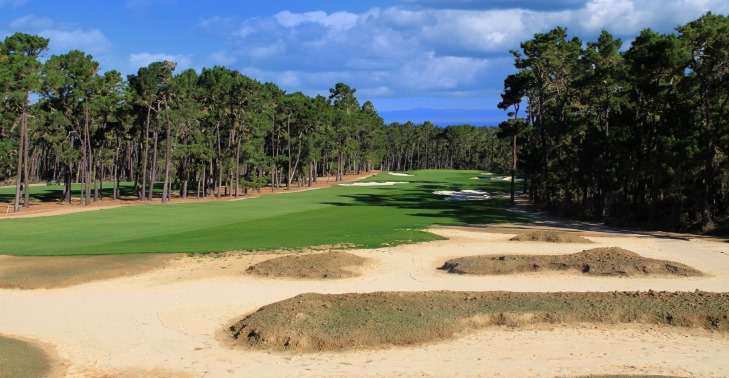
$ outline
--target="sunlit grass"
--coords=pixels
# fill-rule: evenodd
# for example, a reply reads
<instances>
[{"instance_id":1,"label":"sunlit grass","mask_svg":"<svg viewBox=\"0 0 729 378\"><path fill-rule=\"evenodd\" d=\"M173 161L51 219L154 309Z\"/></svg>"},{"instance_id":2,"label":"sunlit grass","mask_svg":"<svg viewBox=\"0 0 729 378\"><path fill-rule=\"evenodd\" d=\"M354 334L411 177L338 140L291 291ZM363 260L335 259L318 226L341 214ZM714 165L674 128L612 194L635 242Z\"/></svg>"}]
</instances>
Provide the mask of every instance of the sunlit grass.
<instances>
[{"instance_id":1,"label":"sunlit grass","mask_svg":"<svg viewBox=\"0 0 729 378\"><path fill-rule=\"evenodd\" d=\"M414 171L415 177L397 177L383 173L364 181L405 181L409 183L392 186L362 187L335 186L331 188L280 195L264 196L247 200L158 205L151 204L48 217L0 220L0 253L15 255L56 255L191 252L201 253L236 250L294 249L317 245L346 243L364 247L376 247L433 240L441 238L424 230L434 224L462 224L511 222L526 220L505 210L508 200L497 198L485 201L447 201L431 193L436 190L481 189L492 191L507 191L508 182L470 180L477 171L431 171Z\"/></svg>"}]
</instances>

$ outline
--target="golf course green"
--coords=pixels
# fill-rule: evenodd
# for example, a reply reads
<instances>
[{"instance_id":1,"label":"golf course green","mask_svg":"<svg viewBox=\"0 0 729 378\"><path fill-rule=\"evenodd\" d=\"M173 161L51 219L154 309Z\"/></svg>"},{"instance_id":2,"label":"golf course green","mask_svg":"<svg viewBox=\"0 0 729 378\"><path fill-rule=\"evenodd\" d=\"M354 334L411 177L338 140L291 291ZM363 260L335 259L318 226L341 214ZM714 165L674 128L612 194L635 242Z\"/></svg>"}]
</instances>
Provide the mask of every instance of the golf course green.
<instances>
[{"instance_id":1,"label":"golf course green","mask_svg":"<svg viewBox=\"0 0 729 378\"><path fill-rule=\"evenodd\" d=\"M265 196L246 200L193 203L150 204L47 217L8 219L0 221L0 254L26 256L156 253L203 253L239 250L295 249L321 245L352 245L369 248L433 240L441 238L423 230L435 224L461 224L513 222L527 220L503 209L508 205L508 199L498 196L482 201L450 201L432 193L439 190L481 189L494 193L508 193L509 181L472 180L479 171L456 171L428 170L411 172L412 176L395 176L383 173L362 181L400 181L408 183L386 186L335 186L323 189Z\"/></svg>"}]
</instances>

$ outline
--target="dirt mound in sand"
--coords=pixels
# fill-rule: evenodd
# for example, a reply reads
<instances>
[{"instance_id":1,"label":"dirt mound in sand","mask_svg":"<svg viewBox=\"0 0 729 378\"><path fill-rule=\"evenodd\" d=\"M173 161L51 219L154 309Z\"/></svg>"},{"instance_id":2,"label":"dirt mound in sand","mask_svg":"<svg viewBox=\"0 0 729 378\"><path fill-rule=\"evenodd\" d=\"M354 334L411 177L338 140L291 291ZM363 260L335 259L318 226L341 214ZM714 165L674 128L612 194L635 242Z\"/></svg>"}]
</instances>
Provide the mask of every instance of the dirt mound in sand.
<instances>
[{"instance_id":1,"label":"dirt mound in sand","mask_svg":"<svg viewBox=\"0 0 729 378\"><path fill-rule=\"evenodd\" d=\"M316 279L331 279L346 278L356 276L356 267L363 265L368 259L348 253L339 251L332 251L323 253L299 255L288 255L267 260L251 266L247 270L248 273L269 277L295 278Z\"/></svg>"},{"instance_id":2,"label":"dirt mound in sand","mask_svg":"<svg viewBox=\"0 0 729 378\"><path fill-rule=\"evenodd\" d=\"M385 292L329 295L308 293L265 306L229 327L228 333L236 345L243 345L253 349L290 350L300 352L340 350L389 346L404 346L446 339L470 330L497 325L517 326L535 323L582 323L586 322L663 324L686 327L699 327L729 333L729 293L685 292L677 293L659 292L562 293L468 292L432 291L428 292Z\"/></svg>"},{"instance_id":3,"label":"dirt mound in sand","mask_svg":"<svg viewBox=\"0 0 729 378\"><path fill-rule=\"evenodd\" d=\"M67 287L93 281L115 278L143 273L164 267L170 260L179 255L164 255L137 254L131 255L77 256L30 257L0 256L0 288L33 289Z\"/></svg>"},{"instance_id":4,"label":"dirt mound in sand","mask_svg":"<svg viewBox=\"0 0 729 378\"><path fill-rule=\"evenodd\" d=\"M51 364L49 356L38 346L28 342L4 336L0 334L0 377L41 377L48 376L51 370Z\"/></svg>"},{"instance_id":5,"label":"dirt mound in sand","mask_svg":"<svg viewBox=\"0 0 729 378\"><path fill-rule=\"evenodd\" d=\"M591 241L574 233L545 230L541 230L515 236L509 240L514 241L529 241L542 242L565 243L591 243Z\"/></svg>"},{"instance_id":6,"label":"dirt mound in sand","mask_svg":"<svg viewBox=\"0 0 729 378\"><path fill-rule=\"evenodd\" d=\"M453 259L446 262L439 269L448 271L450 273L480 275L494 275L549 271L575 271L590 275L603 276L665 275L682 276L702 276L701 272L686 265L670 261L645 258L633 252L621 248L612 247L592 249L569 255L494 255L472 256Z\"/></svg>"}]
</instances>

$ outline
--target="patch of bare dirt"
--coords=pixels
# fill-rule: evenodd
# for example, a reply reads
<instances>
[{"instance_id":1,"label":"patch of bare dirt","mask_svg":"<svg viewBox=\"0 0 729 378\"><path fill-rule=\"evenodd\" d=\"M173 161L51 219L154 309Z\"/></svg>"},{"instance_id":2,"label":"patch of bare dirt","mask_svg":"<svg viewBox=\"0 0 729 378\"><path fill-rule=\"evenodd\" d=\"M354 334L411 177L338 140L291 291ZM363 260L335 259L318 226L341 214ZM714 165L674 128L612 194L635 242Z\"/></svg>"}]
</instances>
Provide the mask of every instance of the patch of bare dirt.
<instances>
[{"instance_id":1,"label":"patch of bare dirt","mask_svg":"<svg viewBox=\"0 0 729 378\"><path fill-rule=\"evenodd\" d=\"M573 254L563 255L493 255L471 256L458 258L447 261L439 269L448 271L450 273L480 275L496 275L551 271L570 271L599 276L634 276L638 275L703 276L701 272L683 264L671 261L646 258L625 249L614 247L592 249Z\"/></svg>"},{"instance_id":2,"label":"patch of bare dirt","mask_svg":"<svg viewBox=\"0 0 729 378\"><path fill-rule=\"evenodd\" d=\"M72 286L89 282L139 274L165 267L169 261L179 255L134 254L136 255L79 256L26 257L8 256L0 256L0 288L35 289L48 289Z\"/></svg>"},{"instance_id":3,"label":"patch of bare dirt","mask_svg":"<svg viewBox=\"0 0 729 378\"><path fill-rule=\"evenodd\" d=\"M247 270L248 273L266 277L287 278L322 279L335 279L353 277L358 275L356 269L368 260L365 258L341 251L332 251L323 253L282 256L264 261L251 266Z\"/></svg>"},{"instance_id":4,"label":"patch of bare dirt","mask_svg":"<svg viewBox=\"0 0 729 378\"><path fill-rule=\"evenodd\" d=\"M555 324L592 322L613 324L620 323L661 324L729 332L729 293L685 292L636 292L548 293L431 291L427 292L387 292L339 294L335 295L308 293L265 306L229 327L228 334L239 345L254 349L275 350L289 350L299 352L326 351L412 345L447 339L471 330L492 326L519 327L526 324L545 323Z\"/></svg>"},{"instance_id":5,"label":"patch of bare dirt","mask_svg":"<svg viewBox=\"0 0 729 378\"><path fill-rule=\"evenodd\" d=\"M518 235L510 239L512 241L524 241L541 242L564 243L591 243L591 241L577 234L573 233L548 230L538 230L540 231L535 231L524 234Z\"/></svg>"}]
</instances>

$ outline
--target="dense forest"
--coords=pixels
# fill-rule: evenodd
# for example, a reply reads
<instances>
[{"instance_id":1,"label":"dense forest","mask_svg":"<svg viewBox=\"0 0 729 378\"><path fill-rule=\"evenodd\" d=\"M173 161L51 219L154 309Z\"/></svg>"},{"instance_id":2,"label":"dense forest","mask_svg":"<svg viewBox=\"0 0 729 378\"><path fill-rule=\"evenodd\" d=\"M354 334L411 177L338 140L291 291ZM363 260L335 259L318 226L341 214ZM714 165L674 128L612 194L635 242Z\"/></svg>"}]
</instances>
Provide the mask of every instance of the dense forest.
<instances>
[{"instance_id":1,"label":"dense forest","mask_svg":"<svg viewBox=\"0 0 729 378\"><path fill-rule=\"evenodd\" d=\"M729 216L729 129L727 109L729 98L729 17L709 13L677 29L675 34L662 34L646 29L625 50L621 41L604 30L596 41L585 43L577 38L569 38L566 29L557 28L522 43L519 51L512 51L516 72L505 79L500 107L509 111L510 119L500 126L503 136L510 136L519 159L517 167L528 179L525 189L535 204L562 214L672 230L710 230Z\"/></svg>"},{"instance_id":2,"label":"dense forest","mask_svg":"<svg viewBox=\"0 0 729 378\"><path fill-rule=\"evenodd\" d=\"M71 183L84 183L81 204L98 200L102 182L113 182L115 199L119 181L133 182L138 200L152 200L154 183L163 183L162 203L174 196L240 196L251 190L276 190L296 185L310 185L324 175L340 180L343 175L376 169L397 170L452 168L512 172L526 178L519 186L534 204L561 214L673 230L701 229L708 231L729 217L729 127L726 114L729 100L729 18L709 13L667 35L645 29L628 48L606 31L591 43L570 37L563 27L535 35L513 52L515 73L505 78L500 107L509 113L509 120L492 129L465 125L437 127L430 123L385 124L370 101L359 104L354 88L337 82L326 97L284 92L275 83L261 83L237 71L220 66L177 72L173 62L154 62L125 78L116 70L102 71L92 56L77 50L45 59L49 39L18 32L0 44L0 182L16 185L15 211L28 204L29 182L57 182L65 184L64 201L71 202Z\"/></svg>"},{"instance_id":3,"label":"dense forest","mask_svg":"<svg viewBox=\"0 0 729 378\"><path fill-rule=\"evenodd\" d=\"M385 125L370 101L360 105L354 88L338 82L327 96L309 97L299 92L288 94L273 83L261 83L226 67L203 68L199 74L191 69L175 74L176 64L171 62L153 62L125 79L115 69L101 73L99 64L81 50L52 56L41 64L40 59L50 40L17 32L0 44L0 87L3 102L0 118L0 182L16 184L15 212L28 205L29 183L46 181L65 183L64 201L71 202L71 183L85 183L80 202L86 205L99 199L99 187L105 182L113 182L112 198L118 196L118 182L132 181L139 200L152 200L154 183L163 182L162 202L169 201L174 191L181 196L240 196L251 190L288 188L292 185L311 185L318 177L330 175L340 181L343 175L370 171L375 167L390 170L436 168L508 170L509 145L498 138L496 130L465 125L440 128L428 123L417 125L410 123Z\"/></svg>"}]
</instances>

